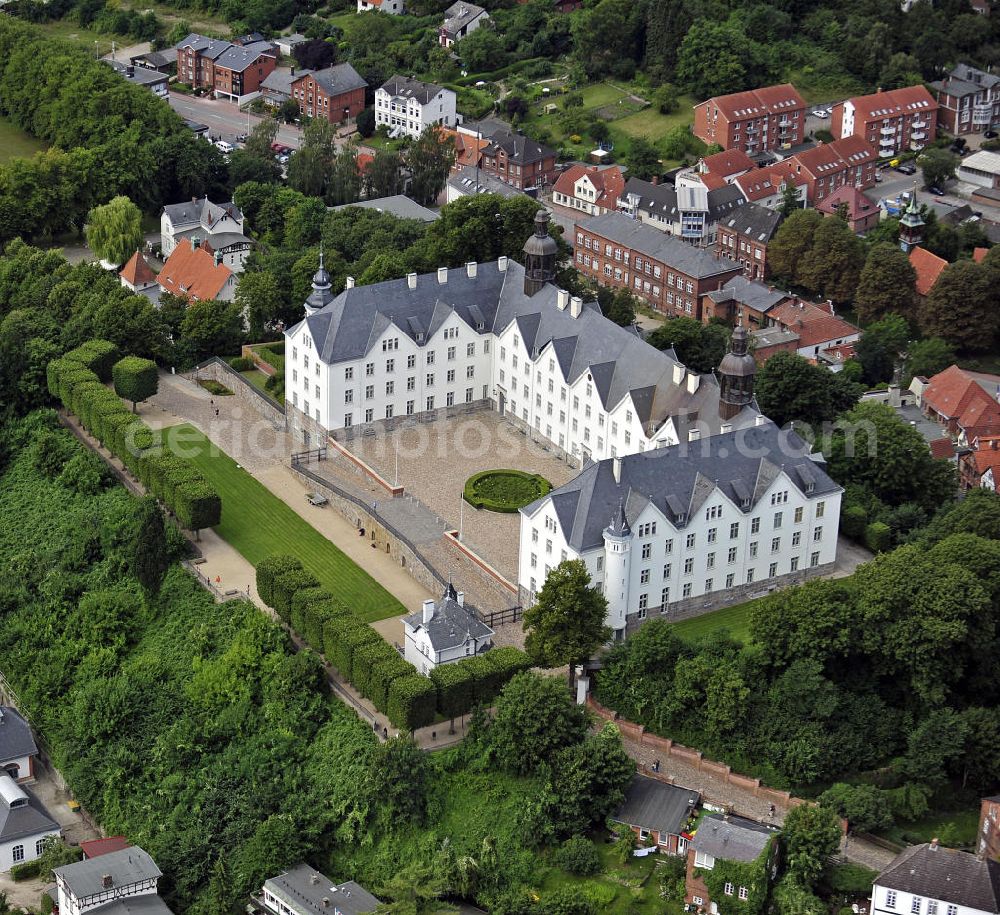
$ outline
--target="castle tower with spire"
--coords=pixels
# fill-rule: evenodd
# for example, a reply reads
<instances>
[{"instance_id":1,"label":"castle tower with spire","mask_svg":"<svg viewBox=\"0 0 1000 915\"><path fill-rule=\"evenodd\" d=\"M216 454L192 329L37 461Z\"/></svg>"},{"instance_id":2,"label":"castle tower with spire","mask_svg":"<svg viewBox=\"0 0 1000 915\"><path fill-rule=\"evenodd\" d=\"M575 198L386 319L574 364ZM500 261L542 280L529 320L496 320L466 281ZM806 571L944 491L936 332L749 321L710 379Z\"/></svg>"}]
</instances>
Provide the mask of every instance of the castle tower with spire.
<instances>
[{"instance_id":1,"label":"castle tower with spire","mask_svg":"<svg viewBox=\"0 0 1000 915\"><path fill-rule=\"evenodd\" d=\"M925 222L921 215L917 201L916 185L914 187L910 201L906 209L900 218L899 227L900 247L906 254L922 243L924 234Z\"/></svg>"},{"instance_id":2,"label":"castle tower with spire","mask_svg":"<svg viewBox=\"0 0 1000 915\"><path fill-rule=\"evenodd\" d=\"M619 505L610 522L603 532L605 559L605 595L608 602L606 623L615 631L624 630L626 623L626 614L629 608L630 570L629 554L632 536L632 532L626 517L623 501L619 501ZM621 459L615 457L613 465L620 479Z\"/></svg>"},{"instance_id":3,"label":"castle tower with spire","mask_svg":"<svg viewBox=\"0 0 1000 915\"><path fill-rule=\"evenodd\" d=\"M554 281L558 246L556 240L549 235L549 213L543 209L539 209L534 218L535 232L525 243L523 250L525 256L524 271L524 291L527 296L533 296L548 283Z\"/></svg>"},{"instance_id":4,"label":"castle tower with spire","mask_svg":"<svg viewBox=\"0 0 1000 915\"><path fill-rule=\"evenodd\" d=\"M331 302L334 297L330 277L324 266L324 253L321 246L318 268L312 279L312 291L304 304L306 316L314 314Z\"/></svg>"},{"instance_id":5,"label":"castle tower with spire","mask_svg":"<svg viewBox=\"0 0 1000 915\"><path fill-rule=\"evenodd\" d=\"M749 351L749 338L745 327L739 326L734 329L730 343L730 349L719 365L718 374L720 387L719 412L721 420L728 421L740 413L744 407L749 406L753 399L753 387L756 370L756 363Z\"/></svg>"}]
</instances>

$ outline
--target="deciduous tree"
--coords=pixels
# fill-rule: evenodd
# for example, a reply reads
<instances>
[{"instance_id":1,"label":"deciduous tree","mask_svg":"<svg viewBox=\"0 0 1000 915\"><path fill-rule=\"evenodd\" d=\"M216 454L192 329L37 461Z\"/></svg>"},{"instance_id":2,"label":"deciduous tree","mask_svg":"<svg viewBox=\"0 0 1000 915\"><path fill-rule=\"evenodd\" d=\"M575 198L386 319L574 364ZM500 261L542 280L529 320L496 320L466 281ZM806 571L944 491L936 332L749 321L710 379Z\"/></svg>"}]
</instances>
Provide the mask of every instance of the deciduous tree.
<instances>
[{"instance_id":1,"label":"deciduous tree","mask_svg":"<svg viewBox=\"0 0 1000 915\"><path fill-rule=\"evenodd\" d=\"M990 272L972 261L964 260L949 265L944 269L919 310L920 327L926 335L939 337L960 349L973 351L988 349L992 344L997 331L999 315L995 306L995 288Z\"/></svg>"},{"instance_id":2,"label":"deciduous tree","mask_svg":"<svg viewBox=\"0 0 1000 915\"><path fill-rule=\"evenodd\" d=\"M804 888L811 889L822 872L826 858L837 851L840 843L841 831L837 815L829 809L808 804L801 804L787 813L782 830L782 840L785 848L788 871Z\"/></svg>"},{"instance_id":3,"label":"deciduous tree","mask_svg":"<svg viewBox=\"0 0 1000 915\"><path fill-rule=\"evenodd\" d=\"M419 202L425 205L433 204L445 185L456 155L454 143L450 136L440 131L433 125L424 129L420 136L409 148L406 153L406 162L411 172L411 195ZM474 36L483 30L475 30Z\"/></svg>"},{"instance_id":4,"label":"deciduous tree","mask_svg":"<svg viewBox=\"0 0 1000 915\"><path fill-rule=\"evenodd\" d=\"M866 324L877 319L890 312L900 315L909 315L914 303L916 274L906 254L896 245L886 242L880 242L872 247L861 271L854 299L856 311L861 322Z\"/></svg>"},{"instance_id":5,"label":"deciduous tree","mask_svg":"<svg viewBox=\"0 0 1000 915\"><path fill-rule=\"evenodd\" d=\"M812 365L802 357L793 352L779 352L767 360L759 369L755 382L755 392L761 411L780 426L792 421L804 423L816 428L833 419L856 402L861 393L861 388L820 366Z\"/></svg>"},{"instance_id":6,"label":"deciduous tree","mask_svg":"<svg viewBox=\"0 0 1000 915\"><path fill-rule=\"evenodd\" d=\"M143 238L141 221L142 215L140 210L127 196L117 196L104 205L96 207L87 215L86 236L88 245L103 262L116 266L121 266L142 246Z\"/></svg>"},{"instance_id":7,"label":"deciduous tree","mask_svg":"<svg viewBox=\"0 0 1000 915\"><path fill-rule=\"evenodd\" d=\"M146 400L158 391L158 370L154 361L129 355L114 364L112 375L115 391L121 397L132 402L132 410L136 412L138 402Z\"/></svg>"}]
</instances>

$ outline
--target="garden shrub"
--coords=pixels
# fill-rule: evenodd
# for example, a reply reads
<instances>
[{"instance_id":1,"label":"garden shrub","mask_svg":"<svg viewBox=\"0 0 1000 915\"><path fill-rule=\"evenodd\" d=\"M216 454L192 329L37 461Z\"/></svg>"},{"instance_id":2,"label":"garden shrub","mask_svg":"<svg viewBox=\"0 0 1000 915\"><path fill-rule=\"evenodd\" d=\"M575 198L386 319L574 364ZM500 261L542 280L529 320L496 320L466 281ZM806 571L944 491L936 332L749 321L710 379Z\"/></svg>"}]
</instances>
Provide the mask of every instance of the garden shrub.
<instances>
[{"instance_id":1,"label":"garden shrub","mask_svg":"<svg viewBox=\"0 0 1000 915\"><path fill-rule=\"evenodd\" d=\"M35 860L12 866L9 871L10 877L16 882L37 878L39 875L39 865L37 859Z\"/></svg>"},{"instance_id":2,"label":"garden shrub","mask_svg":"<svg viewBox=\"0 0 1000 915\"><path fill-rule=\"evenodd\" d=\"M229 360L229 364L232 369L240 373L252 370L255 368L255 364L250 358L239 356Z\"/></svg>"},{"instance_id":3,"label":"garden shrub","mask_svg":"<svg viewBox=\"0 0 1000 915\"><path fill-rule=\"evenodd\" d=\"M351 663L355 646L367 643L370 638L369 631L377 637L370 627L350 614L328 619L324 625L324 654L329 662L334 665L346 680L351 681Z\"/></svg>"},{"instance_id":4,"label":"garden shrub","mask_svg":"<svg viewBox=\"0 0 1000 915\"><path fill-rule=\"evenodd\" d=\"M844 508L841 519L841 532L846 536L854 540L859 541L863 539L867 525L867 513L864 507L859 505L851 505Z\"/></svg>"},{"instance_id":5,"label":"garden shrub","mask_svg":"<svg viewBox=\"0 0 1000 915\"><path fill-rule=\"evenodd\" d=\"M497 694L506 683L517 674L531 669L533 665L531 659L524 651L513 646L504 646L490 650L481 656L494 668L498 675Z\"/></svg>"},{"instance_id":6,"label":"garden shrub","mask_svg":"<svg viewBox=\"0 0 1000 915\"><path fill-rule=\"evenodd\" d=\"M262 560L256 567L256 587L261 600L268 606L274 608L275 604L274 591L274 584L278 577L288 572L302 569L301 561L296 557L286 554L274 554Z\"/></svg>"},{"instance_id":7,"label":"garden shrub","mask_svg":"<svg viewBox=\"0 0 1000 915\"><path fill-rule=\"evenodd\" d=\"M552 859L554 864L566 871L577 876L593 876L601 871L601 862L600 855L594 843L585 837L577 835L569 838L558 848L553 852Z\"/></svg>"},{"instance_id":8,"label":"garden shrub","mask_svg":"<svg viewBox=\"0 0 1000 915\"><path fill-rule=\"evenodd\" d=\"M307 588L318 587L319 581L310 573L300 568L283 573L275 579L272 589L273 602L271 606L285 623L290 623L292 598L297 591Z\"/></svg>"},{"instance_id":9,"label":"garden shrub","mask_svg":"<svg viewBox=\"0 0 1000 915\"><path fill-rule=\"evenodd\" d=\"M394 679L390 684L386 712L389 719L396 728L412 731L433 723L435 716L436 691L432 681L416 673Z\"/></svg>"},{"instance_id":10,"label":"garden shrub","mask_svg":"<svg viewBox=\"0 0 1000 915\"><path fill-rule=\"evenodd\" d=\"M891 546L891 530L888 525L880 521L876 521L868 525L865 531L865 545L873 552L877 553L886 551Z\"/></svg>"},{"instance_id":11,"label":"garden shrub","mask_svg":"<svg viewBox=\"0 0 1000 915\"><path fill-rule=\"evenodd\" d=\"M355 688L364 696L374 701L376 690L376 683L373 671L376 666L399 656L394 649L372 630L377 637L375 641L359 646L352 656L352 670L350 679Z\"/></svg>"},{"instance_id":12,"label":"garden shrub","mask_svg":"<svg viewBox=\"0 0 1000 915\"><path fill-rule=\"evenodd\" d=\"M222 510L221 497L209 483L202 478L185 483L176 490L177 499L174 508L177 517L182 526L190 530L198 531L215 526L220 523Z\"/></svg>"},{"instance_id":13,"label":"garden shrub","mask_svg":"<svg viewBox=\"0 0 1000 915\"><path fill-rule=\"evenodd\" d=\"M325 630L326 622L333 617L342 616L348 613L347 608L331 597L324 600L314 600L306 605L303 612L304 636L308 644L317 652L323 652L325 643Z\"/></svg>"},{"instance_id":14,"label":"garden shrub","mask_svg":"<svg viewBox=\"0 0 1000 915\"><path fill-rule=\"evenodd\" d=\"M95 339L86 342L65 354L64 359L80 364L91 371L103 382L111 381L113 367L119 356L119 351L117 346L109 341Z\"/></svg>"},{"instance_id":15,"label":"garden shrub","mask_svg":"<svg viewBox=\"0 0 1000 915\"><path fill-rule=\"evenodd\" d=\"M136 403L144 400L158 392L158 376L156 364L151 360L129 355L115 363L112 372L115 393L120 397L133 403L133 413Z\"/></svg>"},{"instance_id":16,"label":"garden shrub","mask_svg":"<svg viewBox=\"0 0 1000 915\"><path fill-rule=\"evenodd\" d=\"M435 688L437 708L443 717L451 719L462 716L473 709L475 702L475 679L473 671L463 662L458 662L441 665L431 670L429 676Z\"/></svg>"},{"instance_id":17,"label":"garden shrub","mask_svg":"<svg viewBox=\"0 0 1000 915\"><path fill-rule=\"evenodd\" d=\"M210 393L216 396L233 396L233 391L219 382L212 379L200 379L198 384Z\"/></svg>"},{"instance_id":18,"label":"garden shrub","mask_svg":"<svg viewBox=\"0 0 1000 915\"><path fill-rule=\"evenodd\" d=\"M474 678L474 703L489 704L499 692L500 674L486 659L485 655L467 658L457 663L465 665Z\"/></svg>"},{"instance_id":19,"label":"garden shrub","mask_svg":"<svg viewBox=\"0 0 1000 915\"><path fill-rule=\"evenodd\" d=\"M516 470L504 469L485 471L475 474L466 481L463 494L464 499L476 508L505 513L511 513L547 494L551 489L551 484L543 477L537 474L531 474Z\"/></svg>"}]
</instances>

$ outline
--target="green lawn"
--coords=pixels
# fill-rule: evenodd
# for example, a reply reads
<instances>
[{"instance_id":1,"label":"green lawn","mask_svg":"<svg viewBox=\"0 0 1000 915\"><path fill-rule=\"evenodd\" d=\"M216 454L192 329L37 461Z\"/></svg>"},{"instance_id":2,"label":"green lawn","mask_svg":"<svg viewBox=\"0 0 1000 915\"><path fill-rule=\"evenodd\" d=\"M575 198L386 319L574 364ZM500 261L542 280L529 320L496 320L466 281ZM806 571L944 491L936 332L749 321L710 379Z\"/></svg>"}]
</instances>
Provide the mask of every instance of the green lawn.
<instances>
[{"instance_id":1,"label":"green lawn","mask_svg":"<svg viewBox=\"0 0 1000 915\"><path fill-rule=\"evenodd\" d=\"M259 370L253 369L240 374L254 386L269 396L272 396L266 389L265 385L269 377Z\"/></svg>"},{"instance_id":2,"label":"green lawn","mask_svg":"<svg viewBox=\"0 0 1000 915\"><path fill-rule=\"evenodd\" d=\"M19 157L32 157L36 152L46 149L46 144L42 141L37 139L26 133L5 119L0 118L0 164Z\"/></svg>"},{"instance_id":3,"label":"green lawn","mask_svg":"<svg viewBox=\"0 0 1000 915\"><path fill-rule=\"evenodd\" d=\"M903 845L929 842L937 837L945 846L973 848L975 844L979 817L979 807L971 807L955 812L933 813L919 820L912 822L899 822L883 834L885 838Z\"/></svg>"},{"instance_id":4,"label":"green lawn","mask_svg":"<svg viewBox=\"0 0 1000 915\"><path fill-rule=\"evenodd\" d=\"M312 572L324 587L343 601L363 620L374 621L402 614L405 610L401 603L315 529L213 444L199 431L189 424L164 429L165 444L173 450L189 458L219 492L223 503L222 521L215 530L254 566L272 553L288 553L298 557L306 570ZM316 511L333 511L317 507Z\"/></svg>"},{"instance_id":5,"label":"green lawn","mask_svg":"<svg viewBox=\"0 0 1000 915\"><path fill-rule=\"evenodd\" d=\"M678 634L689 639L698 638L711 634L723 628L727 629L733 638L745 643L750 641L749 618L751 610L760 602L768 600L767 596L743 603L724 608L673 624Z\"/></svg>"}]
</instances>

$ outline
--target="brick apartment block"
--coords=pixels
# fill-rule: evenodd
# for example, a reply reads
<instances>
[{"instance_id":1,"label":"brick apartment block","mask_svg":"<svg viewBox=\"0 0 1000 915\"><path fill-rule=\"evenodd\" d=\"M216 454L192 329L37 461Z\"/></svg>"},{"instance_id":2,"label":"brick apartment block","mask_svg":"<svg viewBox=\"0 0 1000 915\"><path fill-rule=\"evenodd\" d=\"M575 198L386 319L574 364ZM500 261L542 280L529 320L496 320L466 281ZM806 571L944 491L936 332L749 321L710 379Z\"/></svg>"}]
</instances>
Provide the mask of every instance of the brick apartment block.
<instances>
[{"instance_id":1,"label":"brick apartment block","mask_svg":"<svg viewBox=\"0 0 1000 915\"><path fill-rule=\"evenodd\" d=\"M693 133L707 144L718 143L724 150L740 149L752 156L768 151L797 145L803 143L806 104L792 84L782 84L709 99L693 108L695 115Z\"/></svg>"}]
</instances>

